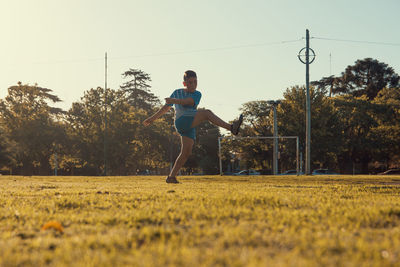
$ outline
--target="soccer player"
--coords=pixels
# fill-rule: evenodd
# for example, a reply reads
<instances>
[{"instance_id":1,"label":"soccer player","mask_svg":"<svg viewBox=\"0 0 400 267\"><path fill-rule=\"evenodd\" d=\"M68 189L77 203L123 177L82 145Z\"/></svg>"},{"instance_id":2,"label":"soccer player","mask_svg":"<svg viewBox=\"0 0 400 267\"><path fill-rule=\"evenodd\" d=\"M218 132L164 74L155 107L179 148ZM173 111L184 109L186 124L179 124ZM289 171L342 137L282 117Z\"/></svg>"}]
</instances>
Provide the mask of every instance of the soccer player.
<instances>
[{"instance_id":1,"label":"soccer player","mask_svg":"<svg viewBox=\"0 0 400 267\"><path fill-rule=\"evenodd\" d=\"M145 126L149 125L168 111L175 104L175 127L181 138L181 150L169 175L166 179L166 183L179 183L176 176L191 154L196 135L195 128L197 126L204 121L208 121L231 132L232 134L236 135L238 134L244 117L240 115L239 119L233 122L233 124L229 124L221 119L208 109L196 109L201 99L201 93L196 91L197 85L197 74L193 71L189 70L184 73L183 82L184 88L175 90L169 98L165 98L166 103L159 111L142 122Z\"/></svg>"}]
</instances>

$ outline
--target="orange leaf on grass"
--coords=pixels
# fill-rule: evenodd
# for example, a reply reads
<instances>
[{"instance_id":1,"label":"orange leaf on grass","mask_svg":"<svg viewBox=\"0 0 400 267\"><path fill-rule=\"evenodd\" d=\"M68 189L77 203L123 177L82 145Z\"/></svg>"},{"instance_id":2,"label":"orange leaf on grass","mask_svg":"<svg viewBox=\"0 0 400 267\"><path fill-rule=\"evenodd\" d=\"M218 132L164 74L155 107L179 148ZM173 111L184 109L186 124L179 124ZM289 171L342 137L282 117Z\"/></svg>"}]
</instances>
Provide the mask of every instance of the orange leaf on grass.
<instances>
[{"instance_id":1,"label":"orange leaf on grass","mask_svg":"<svg viewBox=\"0 0 400 267\"><path fill-rule=\"evenodd\" d=\"M55 221L51 221L47 222L47 223L43 225L41 229L44 230L53 229L61 233L63 233L63 229L64 230L62 226L59 222Z\"/></svg>"}]
</instances>

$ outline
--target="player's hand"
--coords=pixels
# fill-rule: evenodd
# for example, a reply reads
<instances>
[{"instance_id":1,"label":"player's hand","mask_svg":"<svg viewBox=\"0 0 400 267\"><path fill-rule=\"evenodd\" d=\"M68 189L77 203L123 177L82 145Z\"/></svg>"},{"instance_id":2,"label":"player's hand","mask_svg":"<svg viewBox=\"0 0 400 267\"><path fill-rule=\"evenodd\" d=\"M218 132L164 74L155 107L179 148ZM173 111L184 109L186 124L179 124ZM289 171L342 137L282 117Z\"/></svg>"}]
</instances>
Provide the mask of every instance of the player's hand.
<instances>
[{"instance_id":1,"label":"player's hand","mask_svg":"<svg viewBox=\"0 0 400 267\"><path fill-rule=\"evenodd\" d=\"M148 118L146 119L141 123L145 126L148 126L149 125L154 121L149 118Z\"/></svg>"},{"instance_id":2,"label":"player's hand","mask_svg":"<svg viewBox=\"0 0 400 267\"><path fill-rule=\"evenodd\" d=\"M173 98L165 98L166 104L175 104L171 101L173 101Z\"/></svg>"}]
</instances>

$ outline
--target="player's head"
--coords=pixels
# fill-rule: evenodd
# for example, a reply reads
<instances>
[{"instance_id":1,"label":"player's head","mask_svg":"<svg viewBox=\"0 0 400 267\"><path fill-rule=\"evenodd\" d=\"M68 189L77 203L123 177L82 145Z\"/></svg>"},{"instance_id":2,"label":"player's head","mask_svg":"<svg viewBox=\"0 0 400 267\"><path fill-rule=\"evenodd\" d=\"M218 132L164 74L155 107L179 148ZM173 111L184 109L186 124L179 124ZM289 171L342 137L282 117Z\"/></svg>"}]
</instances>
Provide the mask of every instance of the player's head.
<instances>
[{"instance_id":1,"label":"player's head","mask_svg":"<svg viewBox=\"0 0 400 267\"><path fill-rule=\"evenodd\" d=\"M183 85L190 91L195 91L197 87L197 77L196 72L195 72L191 70L186 70L183 77Z\"/></svg>"},{"instance_id":2,"label":"player's head","mask_svg":"<svg viewBox=\"0 0 400 267\"><path fill-rule=\"evenodd\" d=\"M191 70L186 70L188 71L185 71L183 78L184 82L185 81L190 78L193 77L197 79L197 75L196 72L195 72Z\"/></svg>"}]
</instances>

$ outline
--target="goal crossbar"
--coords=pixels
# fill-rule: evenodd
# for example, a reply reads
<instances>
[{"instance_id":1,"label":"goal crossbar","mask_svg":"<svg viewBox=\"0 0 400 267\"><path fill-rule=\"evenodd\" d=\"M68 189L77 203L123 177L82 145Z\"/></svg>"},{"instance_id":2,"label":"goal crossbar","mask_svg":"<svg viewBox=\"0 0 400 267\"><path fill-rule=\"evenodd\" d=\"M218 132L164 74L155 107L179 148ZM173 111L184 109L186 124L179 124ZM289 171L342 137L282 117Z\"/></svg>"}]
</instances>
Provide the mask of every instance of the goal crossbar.
<instances>
[{"instance_id":1,"label":"goal crossbar","mask_svg":"<svg viewBox=\"0 0 400 267\"><path fill-rule=\"evenodd\" d=\"M221 146L221 142L223 139L232 140L255 139L277 139L275 140L284 139L295 139L296 141L296 171L298 176L300 173L299 154L299 137L297 136L254 136L240 137L230 136L228 137L219 137L218 139L219 153L219 159L220 175L223 175L222 168L222 161Z\"/></svg>"}]
</instances>

